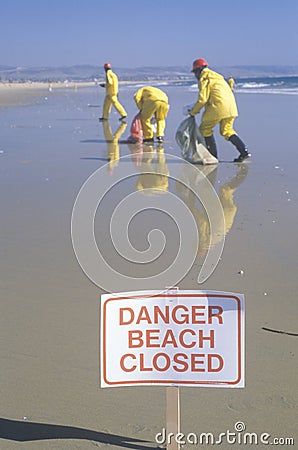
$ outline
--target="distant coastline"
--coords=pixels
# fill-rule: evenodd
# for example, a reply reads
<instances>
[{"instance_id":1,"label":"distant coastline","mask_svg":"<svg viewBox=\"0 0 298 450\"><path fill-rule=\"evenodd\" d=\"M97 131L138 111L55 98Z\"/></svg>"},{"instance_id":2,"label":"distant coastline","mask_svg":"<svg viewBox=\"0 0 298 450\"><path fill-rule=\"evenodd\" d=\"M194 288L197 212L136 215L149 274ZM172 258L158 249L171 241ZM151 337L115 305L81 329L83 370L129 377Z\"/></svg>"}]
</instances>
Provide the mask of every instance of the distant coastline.
<instances>
[{"instance_id":1,"label":"distant coastline","mask_svg":"<svg viewBox=\"0 0 298 450\"><path fill-rule=\"evenodd\" d=\"M103 80L104 76L104 69L98 66L86 65L82 65L54 67L17 67L0 65L0 81L13 83L18 82L85 82L94 82ZM115 70L118 75L120 81L124 81L131 82L136 81L167 80L180 80L182 81L193 80L193 75L190 71L190 67L184 67L177 66L173 67L149 67L121 68L115 67ZM228 67L210 67L218 71L227 77L232 76L236 78L273 77L298 76L298 66L232 66Z\"/></svg>"}]
</instances>

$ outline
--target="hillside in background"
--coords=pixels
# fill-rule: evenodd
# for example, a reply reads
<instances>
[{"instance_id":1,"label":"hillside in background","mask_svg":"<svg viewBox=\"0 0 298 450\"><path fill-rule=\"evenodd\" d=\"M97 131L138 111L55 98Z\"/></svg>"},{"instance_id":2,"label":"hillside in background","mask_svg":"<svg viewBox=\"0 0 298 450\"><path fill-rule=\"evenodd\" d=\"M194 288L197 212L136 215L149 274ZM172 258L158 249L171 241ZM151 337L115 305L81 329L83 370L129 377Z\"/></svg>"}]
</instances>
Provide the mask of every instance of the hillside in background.
<instances>
[{"instance_id":1,"label":"hillside in background","mask_svg":"<svg viewBox=\"0 0 298 450\"><path fill-rule=\"evenodd\" d=\"M104 69L98 66L86 65L78 65L66 67L15 67L0 65L0 81L20 82L25 81L85 81L104 80ZM115 72L117 73L121 81L149 81L154 79L175 80L190 80L194 78L189 67L182 67L177 66L173 67L139 67L131 69L114 67ZM235 66L231 67L210 67L226 76L232 76L236 78L250 78L266 76L267 77L290 76L298 76L298 66Z\"/></svg>"}]
</instances>

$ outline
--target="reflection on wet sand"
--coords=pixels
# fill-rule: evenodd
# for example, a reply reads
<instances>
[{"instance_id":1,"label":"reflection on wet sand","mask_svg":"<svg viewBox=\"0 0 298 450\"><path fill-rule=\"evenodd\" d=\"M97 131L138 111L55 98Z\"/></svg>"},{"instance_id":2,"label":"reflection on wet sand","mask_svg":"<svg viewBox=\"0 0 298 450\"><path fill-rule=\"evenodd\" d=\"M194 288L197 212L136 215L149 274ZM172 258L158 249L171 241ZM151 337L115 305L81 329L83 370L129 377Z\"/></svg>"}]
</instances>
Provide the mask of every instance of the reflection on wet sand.
<instances>
[{"instance_id":1,"label":"reflection on wet sand","mask_svg":"<svg viewBox=\"0 0 298 450\"><path fill-rule=\"evenodd\" d=\"M136 187L137 190L141 190L148 195L152 195L168 191L168 180L169 170L167 165L163 147L159 146L156 149L156 154L153 145L148 145L143 148L142 158L140 162L137 166L140 174L137 180Z\"/></svg>"},{"instance_id":2,"label":"reflection on wet sand","mask_svg":"<svg viewBox=\"0 0 298 450\"><path fill-rule=\"evenodd\" d=\"M128 125L124 122L121 122L114 134L108 121L103 121L102 124L103 126L104 136L107 143L107 155L109 164L108 165L108 170L111 175L114 169L117 165L120 157L119 140Z\"/></svg>"},{"instance_id":3,"label":"reflection on wet sand","mask_svg":"<svg viewBox=\"0 0 298 450\"><path fill-rule=\"evenodd\" d=\"M212 232L210 228L210 222L206 211L193 191L181 183L176 183L176 188L179 195L183 201L187 204L195 219L198 228L199 238L199 256L204 256L209 248L215 245L223 239L229 232L234 222L237 210L237 207L234 201L234 194L236 190L246 178L249 169L247 165L242 165L238 167L238 173L229 181L220 186L219 185L218 196L223 209L224 219L225 219L224 236L218 233L216 225L212 224ZM202 166L196 165L197 169L206 177L215 189L216 183L216 178L218 167L214 165L206 166ZM187 184L191 188L202 182L195 172L187 170L187 166L183 166L182 170L181 179L184 179Z\"/></svg>"},{"instance_id":4,"label":"reflection on wet sand","mask_svg":"<svg viewBox=\"0 0 298 450\"><path fill-rule=\"evenodd\" d=\"M223 238L228 234L234 222L237 210L234 200L235 191L243 182L247 176L249 169L247 164L237 165L237 174L223 184L216 183L218 165L190 165L185 162L182 166L179 178L175 185L176 192L190 210L195 220L197 226L199 239L198 256L204 256L210 248L222 242ZM169 178L170 174L163 145L144 145L140 143L130 144L126 142L131 154L131 159L139 174L134 188L146 195L154 195L169 192ZM118 165L120 156L119 140L126 127L126 123L121 123L116 132L112 133L109 123L106 120L103 124L105 138L108 146L109 174L113 174L113 169ZM213 213L212 227L210 227L210 218L207 211L209 205L203 206L196 192L198 188L202 190L202 199L204 190L209 189L206 185L206 178L217 193L222 208L225 224L223 233L222 222L222 212ZM185 181L184 185L181 181Z\"/></svg>"}]
</instances>

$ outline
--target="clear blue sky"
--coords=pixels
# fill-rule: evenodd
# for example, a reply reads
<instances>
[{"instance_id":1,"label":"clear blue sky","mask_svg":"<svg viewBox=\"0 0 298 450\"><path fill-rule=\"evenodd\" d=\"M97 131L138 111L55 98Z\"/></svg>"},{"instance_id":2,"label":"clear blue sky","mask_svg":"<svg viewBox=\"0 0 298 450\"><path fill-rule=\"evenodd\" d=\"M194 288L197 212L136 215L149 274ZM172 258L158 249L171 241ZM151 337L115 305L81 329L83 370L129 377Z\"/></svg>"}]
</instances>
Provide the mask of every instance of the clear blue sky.
<instances>
[{"instance_id":1,"label":"clear blue sky","mask_svg":"<svg viewBox=\"0 0 298 450\"><path fill-rule=\"evenodd\" d=\"M193 60L200 56L206 58L210 65L240 65L244 64L259 65L298 65L298 0L137 0L2 0L0 11L0 65L25 66L53 66L83 64L101 65L108 60L116 67L130 68L142 66L190 66Z\"/></svg>"}]
</instances>

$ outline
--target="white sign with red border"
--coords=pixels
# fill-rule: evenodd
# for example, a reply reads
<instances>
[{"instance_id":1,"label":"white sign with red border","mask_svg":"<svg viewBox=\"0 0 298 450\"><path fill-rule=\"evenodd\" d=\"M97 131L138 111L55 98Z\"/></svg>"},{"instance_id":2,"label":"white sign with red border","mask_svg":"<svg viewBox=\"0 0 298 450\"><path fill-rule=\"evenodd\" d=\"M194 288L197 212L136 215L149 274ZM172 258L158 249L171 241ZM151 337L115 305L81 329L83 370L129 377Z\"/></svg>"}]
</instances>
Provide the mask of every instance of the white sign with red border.
<instances>
[{"instance_id":1,"label":"white sign with red border","mask_svg":"<svg viewBox=\"0 0 298 450\"><path fill-rule=\"evenodd\" d=\"M101 295L101 343L100 347L101 359L101 387L133 386L140 385L163 385L215 387L244 387L244 296L240 294L213 291L171 290L163 292L151 290Z\"/></svg>"}]
</instances>

